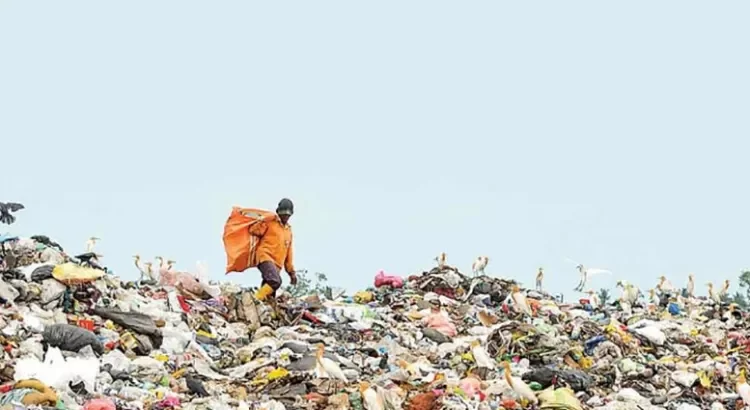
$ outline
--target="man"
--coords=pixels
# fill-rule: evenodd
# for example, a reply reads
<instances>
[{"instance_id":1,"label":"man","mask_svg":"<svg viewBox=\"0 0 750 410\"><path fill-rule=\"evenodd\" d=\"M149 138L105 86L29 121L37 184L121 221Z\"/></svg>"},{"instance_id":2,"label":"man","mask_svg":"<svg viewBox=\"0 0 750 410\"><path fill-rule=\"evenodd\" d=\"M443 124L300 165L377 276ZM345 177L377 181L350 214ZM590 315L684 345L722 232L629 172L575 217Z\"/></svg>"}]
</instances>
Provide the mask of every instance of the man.
<instances>
[{"instance_id":1,"label":"man","mask_svg":"<svg viewBox=\"0 0 750 410\"><path fill-rule=\"evenodd\" d=\"M276 217L250 226L250 234L259 238L257 253L258 268L262 276L262 285L256 294L257 299L264 300L275 295L276 290L281 286L280 270L283 267L289 275L291 284L296 286L297 278L293 263L292 230L288 222L293 213L293 204L291 200L285 198L280 201L276 211Z\"/></svg>"}]
</instances>

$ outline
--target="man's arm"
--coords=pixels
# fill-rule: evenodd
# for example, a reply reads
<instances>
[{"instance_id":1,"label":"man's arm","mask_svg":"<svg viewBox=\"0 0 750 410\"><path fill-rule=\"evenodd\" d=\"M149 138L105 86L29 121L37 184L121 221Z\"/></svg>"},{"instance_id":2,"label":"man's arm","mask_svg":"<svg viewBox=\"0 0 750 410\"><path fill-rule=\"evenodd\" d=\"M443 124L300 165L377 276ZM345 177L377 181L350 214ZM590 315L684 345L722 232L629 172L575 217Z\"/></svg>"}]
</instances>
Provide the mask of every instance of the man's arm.
<instances>
[{"instance_id":1,"label":"man's arm","mask_svg":"<svg viewBox=\"0 0 750 410\"><path fill-rule=\"evenodd\" d=\"M295 270L293 262L293 241L290 245L286 255L285 261L284 263L286 272L288 273L295 273Z\"/></svg>"}]
</instances>

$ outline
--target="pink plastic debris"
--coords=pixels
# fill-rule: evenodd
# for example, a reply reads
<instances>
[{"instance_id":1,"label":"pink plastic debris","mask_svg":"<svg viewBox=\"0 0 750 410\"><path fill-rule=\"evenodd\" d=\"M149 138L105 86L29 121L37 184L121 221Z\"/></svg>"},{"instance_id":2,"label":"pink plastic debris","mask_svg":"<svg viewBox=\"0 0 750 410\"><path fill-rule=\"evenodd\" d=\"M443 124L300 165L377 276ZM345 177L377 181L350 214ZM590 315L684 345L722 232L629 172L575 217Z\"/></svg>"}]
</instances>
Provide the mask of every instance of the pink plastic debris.
<instances>
[{"instance_id":1,"label":"pink plastic debris","mask_svg":"<svg viewBox=\"0 0 750 410\"><path fill-rule=\"evenodd\" d=\"M116 410L115 404L109 399L103 398L105 399L94 399L89 401L84 405L83 410Z\"/></svg>"},{"instance_id":2,"label":"pink plastic debris","mask_svg":"<svg viewBox=\"0 0 750 410\"><path fill-rule=\"evenodd\" d=\"M404 282L402 278L394 275L386 275L384 271L380 270L376 276L374 284L377 289L383 286L389 286L395 288L399 288L403 287Z\"/></svg>"}]
</instances>

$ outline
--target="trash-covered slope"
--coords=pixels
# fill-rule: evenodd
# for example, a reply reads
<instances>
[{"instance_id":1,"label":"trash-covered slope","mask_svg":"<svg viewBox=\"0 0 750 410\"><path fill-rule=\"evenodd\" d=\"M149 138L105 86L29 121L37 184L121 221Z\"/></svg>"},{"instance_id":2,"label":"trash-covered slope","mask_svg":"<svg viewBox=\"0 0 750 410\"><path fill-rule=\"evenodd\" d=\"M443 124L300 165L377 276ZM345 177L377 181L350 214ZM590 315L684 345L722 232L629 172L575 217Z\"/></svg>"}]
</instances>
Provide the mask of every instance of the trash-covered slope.
<instances>
[{"instance_id":1,"label":"trash-covered slope","mask_svg":"<svg viewBox=\"0 0 750 410\"><path fill-rule=\"evenodd\" d=\"M106 272L93 248L75 258L67 255L61 246L47 237L19 238L4 236L1 241L0 340L4 349L0 369L0 409L39 405L61 409L369 409L486 409L509 408L576 409L653 409L740 408L742 396L750 401L750 386L743 380L749 346L745 314L730 306L665 293L652 304L623 284L623 297L612 306L600 307L588 299L562 306L544 292L520 289L514 281L485 276L469 277L448 266L404 278L380 274L373 278L373 287L350 295L333 292L294 299L282 293L274 305L255 303L252 290L229 283L208 283L193 273L174 270L168 260L149 269L138 282L124 282Z\"/></svg>"}]
</instances>

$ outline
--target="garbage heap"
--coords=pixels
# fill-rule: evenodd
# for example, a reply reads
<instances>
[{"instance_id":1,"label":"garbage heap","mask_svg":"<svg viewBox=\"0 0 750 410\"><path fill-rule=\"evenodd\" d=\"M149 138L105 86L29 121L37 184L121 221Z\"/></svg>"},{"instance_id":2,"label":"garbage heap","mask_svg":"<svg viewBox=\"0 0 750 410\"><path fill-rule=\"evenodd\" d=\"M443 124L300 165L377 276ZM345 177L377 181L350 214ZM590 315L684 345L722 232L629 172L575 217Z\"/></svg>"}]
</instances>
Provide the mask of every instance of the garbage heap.
<instances>
[{"instance_id":1,"label":"garbage heap","mask_svg":"<svg viewBox=\"0 0 750 410\"><path fill-rule=\"evenodd\" d=\"M126 283L97 265L97 258L71 257L47 237L27 238L1 237L0 340L4 352L0 367L0 409L41 408L101 410L122 409L500 409L742 409L750 388L744 380L745 358L750 349L745 315L733 306L717 306L708 301L667 294L656 302L622 299L601 308L588 299L562 306L546 293L520 289L515 281L488 277L469 277L447 266L405 278L378 273L371 288L349 296L337 290L295 299L282 292L273 304L257 303L252 289L244 289L232 283L213 283L187 272L163 270L159 278Z\"/></svg>"}]
</instances>

